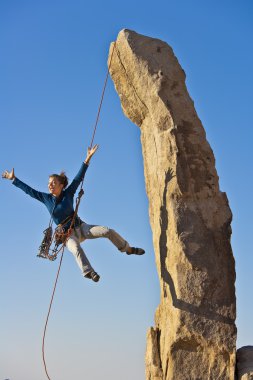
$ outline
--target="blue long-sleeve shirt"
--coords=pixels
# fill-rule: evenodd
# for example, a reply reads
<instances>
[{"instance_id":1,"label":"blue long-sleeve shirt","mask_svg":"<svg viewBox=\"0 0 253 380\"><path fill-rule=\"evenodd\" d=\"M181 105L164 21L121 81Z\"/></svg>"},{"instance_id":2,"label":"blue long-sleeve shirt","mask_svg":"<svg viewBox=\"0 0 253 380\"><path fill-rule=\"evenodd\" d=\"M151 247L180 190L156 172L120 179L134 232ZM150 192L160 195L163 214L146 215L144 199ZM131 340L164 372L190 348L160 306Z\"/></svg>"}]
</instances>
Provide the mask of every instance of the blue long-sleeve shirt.
<instances>
[{"instance_id":1,"label":"blue long-sleeve shirt","mask_svg":"<svg viewBox=\"0 0 253 380\"><path fill-rule=\"evenodd\" d=\"M51 194L38 191L32 188L20 180L16 177L12 183L19 188L32 197L45 204L53 220L57 225L63 222L67 218L71 216L74 212L73 201L74 195L85 174L88 167L87 163L82 163L81 167L79 171L69 186L64 190L62 192L60 196L56 197ZM68 228L70 223L65 226Z\"/></svg>"}]
</instances>

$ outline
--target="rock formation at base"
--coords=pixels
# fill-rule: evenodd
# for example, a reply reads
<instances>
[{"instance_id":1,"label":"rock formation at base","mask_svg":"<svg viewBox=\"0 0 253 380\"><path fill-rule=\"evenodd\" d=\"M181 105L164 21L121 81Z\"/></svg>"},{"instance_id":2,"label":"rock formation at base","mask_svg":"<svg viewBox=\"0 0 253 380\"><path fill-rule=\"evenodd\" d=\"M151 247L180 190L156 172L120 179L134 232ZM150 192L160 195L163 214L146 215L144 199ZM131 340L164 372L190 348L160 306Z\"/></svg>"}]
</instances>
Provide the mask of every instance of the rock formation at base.
<instances>
[{"instance_id":1,"label":"rock formation at base","mask_svg":"<svg viewBox=\"0 0 253 380\"><path fill-rule=\"evenodd\" d=\"M214 156L185 85L185 74L178 62L170 46L160 40L143 36L129 30L123 30L119 33L116 43L111 44L108 64L111 60L110 73L120 98L124 114L140 127L146 189L149 200L149 213L153 236L155 254L161 290L161 299L155 315L155 327L150 328L147 335L146 368L146 380L234 380L236 331L235 322L235 265L230 243L232 216L225 193L220 191Z\"/></svg>"},{"instance_id":2,"label":"rock formation at base","mask_svg":"<svg viewBox=\"0 0 253 380\"><path fill-rule=\"evenodd\" d=\"M237 380L253 380L253 347L251 346L244 346L237 350Z\"/></svg>"},{"instance_id":3,"label":"rock formation at base","mask_svg":"<svg viewBox=\"0 0 253 380\"><path fill-rule=\"evenodd\" d=\"M253 371L249 372L240 377L238 377L238 380L253 380L253 372L251 372Z\"/></svg>"}]
</instances>

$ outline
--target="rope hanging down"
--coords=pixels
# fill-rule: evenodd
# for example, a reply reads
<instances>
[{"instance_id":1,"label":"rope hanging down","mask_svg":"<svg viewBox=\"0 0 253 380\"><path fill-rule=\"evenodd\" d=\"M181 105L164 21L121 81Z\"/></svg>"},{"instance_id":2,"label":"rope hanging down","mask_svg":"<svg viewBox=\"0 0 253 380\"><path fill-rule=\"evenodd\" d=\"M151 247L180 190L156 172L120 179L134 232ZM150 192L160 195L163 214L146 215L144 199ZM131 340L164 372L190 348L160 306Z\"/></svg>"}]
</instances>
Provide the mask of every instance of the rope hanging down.
<instances>
[{"instance_id":1,"label":"rope hanging down","mask_svg":"<svg viewBox=\"0 0 253 380\"><path fill-rule=\"evenodd\" d=\"M48 322L53 302L56 289L59 276L63 258L64 251L67 241L72 229L77 215L78 209L83 193L83 185L84 179L83 177L81 184L80 190L76 201L76 205L74 213L69 230L64 238L62 246L58 251L54 252L54 258L50 260L54 260L59 252L62 251L56 278L54 285L52 294L48 311L44 328L42 343L42 354L44 367L47 378L51 380L48 373L46 364L45 355L45 340ZM93 133L90 145L90 148L92 148L97 128L98 123L103 102L105 91L107 84L112 60L115 48L116 48L116 43L115 41L113 48L110 60L107 71L106 77L103 88L100 102L95 123L93 129Z\"/></svg>"}]
</instances>

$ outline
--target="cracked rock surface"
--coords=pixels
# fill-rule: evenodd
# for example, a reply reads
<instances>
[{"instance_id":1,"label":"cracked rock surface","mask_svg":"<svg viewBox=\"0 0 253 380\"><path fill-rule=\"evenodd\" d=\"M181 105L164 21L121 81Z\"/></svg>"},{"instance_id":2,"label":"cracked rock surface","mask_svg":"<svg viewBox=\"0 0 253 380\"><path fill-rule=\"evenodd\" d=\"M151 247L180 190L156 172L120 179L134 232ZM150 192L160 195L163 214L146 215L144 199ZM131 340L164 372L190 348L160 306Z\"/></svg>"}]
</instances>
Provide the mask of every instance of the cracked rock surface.
<instances>
[{"instance_id":1,"label":"cracked rock surface","mask_svg":"<svg viewBox=\"0 0 253 380\"><path fill-rule=\"evenodd\" d=\"M146 380L234 380L236 344L235 316L236 311L235 292L235 265L230 243L232 215L225 192L220 191L214 156L185 84L185 74L181 67L170 46L163 41L141 35L129 30L121 30L115 43L111 44L109 58L111 75L125 115L140 128L146 190L149 201L149 213L157 268L161 291L161 299L155 315L155 326L150 328L147 334L146 367Z\"/></svg>"},{"instance_id":2,"label":"cracked rock surface","mask_svg":"<svg viewBox=\"0 0 253 380\"><path fill-rule=\"evenodd\" d=\"M237 380L253 380L253 346L244 346L237 350Z\"/></svg>"}]
</instances>

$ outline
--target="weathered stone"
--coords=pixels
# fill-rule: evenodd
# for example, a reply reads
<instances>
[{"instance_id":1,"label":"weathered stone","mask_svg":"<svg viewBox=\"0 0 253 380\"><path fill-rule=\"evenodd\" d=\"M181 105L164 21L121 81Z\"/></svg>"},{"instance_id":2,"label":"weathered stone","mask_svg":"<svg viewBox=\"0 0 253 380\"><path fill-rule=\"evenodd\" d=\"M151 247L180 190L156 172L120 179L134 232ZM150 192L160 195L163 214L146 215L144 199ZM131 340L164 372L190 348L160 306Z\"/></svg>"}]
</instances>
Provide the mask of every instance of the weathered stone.
<instances>
[{"instance_id":1,"label":"weathered stone","mask_svg":"<svg viewBox=\"0 0 253 380\"><path fill-rule=\"evenodd\" d=\"M161 301L155 316L156 327L149 330L147 335L146 376L147 380L203 380L234 379L236 330L235 323L235 265L230 243L231 229L230 225L232 217L226 194L220 191L214 156L185 85L185 75L172 50L165 42L140 35L132 31L124 30L119 33L116 43L112 43L108 63L112 55L110 72L121 101L124 114L140 127L144 166L146 189L149 200L149 212L156 260L161 290Z\"/></svg>"},{"instance_id":2,"label":"weathered stone","mask_svg":"<svg viewBox=\"0 0 253 380\"><path fill-rule=\"evenodd\" d=\"M240 380L253 380L253 347L251 346L245 346L237 350L237 379Z\"/></svg>"},{"instance_id":3,"label":"weathered stone","mask_svg":"<svg viewBox=\"0 0 253 380\"><path fill-rule=\"evenodd\" d=\"M159 329L154 329L151 327L148 332L147 337L147 341L146 360L147 364L146 368L146 372L148 373L152 373L152 377L149 376L148 378L152 378L154 380L159 380L163 378L163 374L161 366L160 355L158 350L159 348L159 336L160 332Z\"/></svg>"},{"instance_id":4,"label":"weathered stone","mask_svg":"<svg viewBox=\"0 0 253 380\"><path fill-rule=\"evenodd\" d=\"M253 380L253 372L250 372L243 375L243 376L238 378L238 380Z\"/></svg>"}]
</instances>

